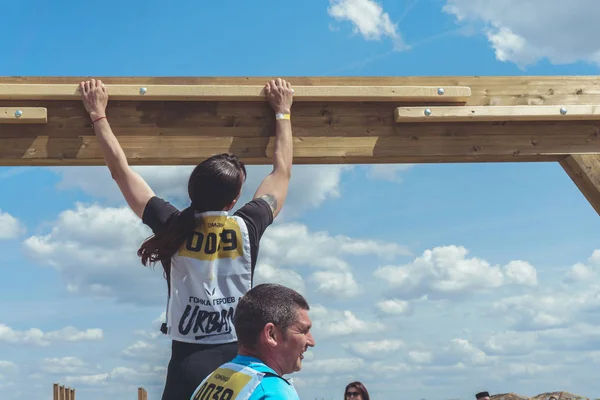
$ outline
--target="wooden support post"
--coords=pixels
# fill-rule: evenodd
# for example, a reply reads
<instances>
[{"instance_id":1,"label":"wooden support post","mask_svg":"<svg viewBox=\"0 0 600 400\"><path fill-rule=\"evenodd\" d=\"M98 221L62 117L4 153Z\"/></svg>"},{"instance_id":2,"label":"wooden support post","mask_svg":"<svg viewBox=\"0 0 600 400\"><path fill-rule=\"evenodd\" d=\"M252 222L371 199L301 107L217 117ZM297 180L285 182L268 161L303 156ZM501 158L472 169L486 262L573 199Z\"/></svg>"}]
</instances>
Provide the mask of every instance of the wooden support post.
<instances>
[{"instance_id":1,"label":"wooden support post","mask_svg":"<svg viewBox=\"0 0 600 400\"><path fill-rule=\"evenodd\" d=\"M575 184L597 213L600 214L600 154L583 154L581 155L571 155L560 161L560 164Z\"/></svg>"},{"instance_id":2,"label":"wooden support post","mask_svg":"<svg viewBox=\"0 0 600 400\"><path fill-rule=\"evenodd\" d=\"M73 388L66 387L57 383L53 383L53 400L75 400L75 389Z\"/></svg>"},{"instance_id":3,"label":"wooden support post","mask_svg":"<svg viewBox=\"0 0 600 400\"><path fill-rule=\"evenodd\" d=\"M139 387L138 390L138 400L147 400L147 394L146 390L143 387Z\"/></svg>"}]
</instances>

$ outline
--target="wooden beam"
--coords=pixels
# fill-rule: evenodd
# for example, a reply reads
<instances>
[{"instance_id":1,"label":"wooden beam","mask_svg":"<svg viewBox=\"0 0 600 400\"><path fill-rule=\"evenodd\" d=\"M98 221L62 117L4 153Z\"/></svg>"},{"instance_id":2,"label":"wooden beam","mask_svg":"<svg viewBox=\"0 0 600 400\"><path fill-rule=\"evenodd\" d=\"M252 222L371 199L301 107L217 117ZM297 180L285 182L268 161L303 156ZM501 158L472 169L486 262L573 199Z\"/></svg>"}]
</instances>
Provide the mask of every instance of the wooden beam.
<instances>
[{"instance_id":1,"label":"wooden beam","mask_svg":"<svg viewBox=\"0 0 600 400\"><path fill-rule=\"evenodd\" d=\"M47 109L42 107L0 107L0 124L41 124L47 122Z\"/></svg>"},{"instance_id":2,"label":"wooden beam","mask_svg":"<svg viewBox=\"0 0 600 400\"><path fill-rule=\"evenodd\" d=\"M600 105L570 105L566 107L551 105L522 105L520 106L482 106L448 107L398 107L395 111L395 118L397 123L426 122L466 122L470 121L489 122L514 121L566 121L589 120L600 120Z\"/></svg>"},{"instance_id":3,"label":"wooden beam","mask_svg":"<svg viewBox=\"0 0 600 400\"><path fill-rule=\"evenodd\" d=\"M560 154L553 154L552 146L536 148L525 140L515 136L511 142L503 143L499 140L481 135L477 142L472 138L430 137L415 139L400 137L331 137L327 138L317 137L294 138L294 156L297 164L332 164L431 163L481 162L537 162L558 161L564 157ZM149 137L121 136L119 141L131 165L194 165L211 155L227 152L237 153L248 165L258 165L270 163L272 159L274 142L273 138L196 137L190 136L155 136ZM85 136L80 138L51 138L47 137L0 139L0 165L104 165L99 145L94 137ZM472 148L472 143L480 143L480 147Z\"/></svg>"},{"instance_id":4,"label":"wooden beam","mask_svg":"<svg viewBox=\"0 0 600 400\"><path fill-rule=\"evenodd\" d=\"M339 95L345 90L352 91L359 87L394 88L422 87L445 88L444 96L450 95L449 88L470 88L470 95L462 107L565 107L572 110L582 106L600 104L600 91L598 77L286 77L298 91L296 100L309 95L305 89L329 98L295 101L292 110L295 164L373 163L508 162L558 161L572 154L600 153L600 127L596 120L573 118L570 110L562 120L545 120L515 121L503 116L495 121L470 120L461 122L397 123L394 115L397 108L408 105L405 101L376 101L374 96L366 100L355 92L353 100L341 100L342 96L332 99L332 89ZM120 101L111 96L106 114L130 162L137 165L160 165L195 164L204 158L219 152L235 152L248 164L271 164L275 122L273 112L263 98L252 91L243 101L231 100L207 101L205 96L188 101L174 100L173 95L164 101L149 98ZM0 165L104 165L90 121L78 96L73 91L68 99L51 100L26 94L30 100L0 100L0 107L42 107L47 109L47 123L38 125L22 124L0 124ZM273 77L162 78L116 77L98 77L110 87L172 87L176 86L213 88L244 87L260 88ZM15 85L26 91L34 85L42 86L65 85L73 90L84 77L0 77L0 85ZM415 100L409 106L414 108L448 106L436 90L430 101Z\"/></svg>"},{"instance_id":5,"label":"wooden beam","mask_svg":"<svg viewBox=\"0 0 600 400\"><path fill-rule=\"evenodd\" d=\"M571 155L560 161L560 164L575 184L597 213L600 214L600 154L587 154L585 155Z\"/></svg>"},{"instance_id":6,"label":"wooden beam","mask_svg":"<svg viewBox=\"0 0 600 400\"><path fill-rule=\"evenodd\" d=\"M465 102L471 93L470 87L462 87L400 86L299 86L294 88L294 101L327 101L331 102L352 101L427 102ZM109 96L115 100L152 101L265 101L264 86L246 85L148 85L143 84L136 85L106 85ZM81 97L79 86L72 84L0 84L0 100L77 100Z\"/></svg>"}]
</instances>

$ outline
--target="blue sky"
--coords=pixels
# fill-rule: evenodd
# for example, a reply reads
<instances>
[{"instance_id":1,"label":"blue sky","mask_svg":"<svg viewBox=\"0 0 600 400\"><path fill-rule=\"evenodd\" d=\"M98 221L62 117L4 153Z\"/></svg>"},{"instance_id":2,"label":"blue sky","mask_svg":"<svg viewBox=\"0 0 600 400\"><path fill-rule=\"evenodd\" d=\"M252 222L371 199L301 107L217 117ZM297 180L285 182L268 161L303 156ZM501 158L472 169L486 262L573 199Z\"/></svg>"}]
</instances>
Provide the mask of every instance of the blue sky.
<instances>
[{"instance_id":1,"label":"blue sky","mask_svg":"<svg viewBox=\"0 0 600 400\"><path fill-rule=\"evenodd\" d=\"M437 164L405 166L296 166L285 211L264 237L258 269L258 281L277 281L300 289L311 301L317 346L305 360L305 369L293 377L302 399L339 399L348 381L364 381L375 400L401 392L407 399L470 399L476 391L515 392L530 396L557 389L600 398L594 373L600 363L600 219L558 164ZM1 76L219 76L592 75L598 72L600 48L590 37L599 37L597 25L580 22L600 11L598 2L583 0L567 10L557 0L487 2L472 0L341 0L254 4L249 2L214 3L145 1L63 2L61 6L30 0L0 16L0 34L9 40L0 59ZM147 387L150 399L159 399L170 347L157 331L167 293L159 270L143 269L134 253L149 231L129 212L104 167L50 168L0 167L0 250L4 256L0 295L0 388L19 400L49 395L54 381L75 387L79 399L132 399L138 386ZM184 207L188 167L137 167L159 195ZM246 200L269 170L268 166L253 166L243 194Z\"/></svg>"}]
</instances>

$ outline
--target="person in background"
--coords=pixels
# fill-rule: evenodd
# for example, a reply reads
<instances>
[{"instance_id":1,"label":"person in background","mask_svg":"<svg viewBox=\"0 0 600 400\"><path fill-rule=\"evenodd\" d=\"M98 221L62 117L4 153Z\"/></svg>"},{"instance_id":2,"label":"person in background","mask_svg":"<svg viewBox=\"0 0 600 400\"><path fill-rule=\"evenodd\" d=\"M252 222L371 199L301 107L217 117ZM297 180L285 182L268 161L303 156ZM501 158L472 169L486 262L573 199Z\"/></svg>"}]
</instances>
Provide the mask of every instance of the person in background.
<instances>
[{"instance_id":1,"label":"person in background","mask_svg":"<svg viewBox=\"0 0 600 400\"><path fill-rule=\"evenodd\" d=\"M479 400L490 400L490 396L489 392L485 391L484 392L480 392L475 395L476 399Z\"/></svg>"},{"instance_id":2,"label":"person in background","mask_svg":"<svg viewBox=\"0 0 600 400\"><path fill-rule=\"evenodd\" d=\"M344 396L344 400L370 400L369 394L364 384L358 381L350 382L346 387Z\"/></svg>"}]
</instances>

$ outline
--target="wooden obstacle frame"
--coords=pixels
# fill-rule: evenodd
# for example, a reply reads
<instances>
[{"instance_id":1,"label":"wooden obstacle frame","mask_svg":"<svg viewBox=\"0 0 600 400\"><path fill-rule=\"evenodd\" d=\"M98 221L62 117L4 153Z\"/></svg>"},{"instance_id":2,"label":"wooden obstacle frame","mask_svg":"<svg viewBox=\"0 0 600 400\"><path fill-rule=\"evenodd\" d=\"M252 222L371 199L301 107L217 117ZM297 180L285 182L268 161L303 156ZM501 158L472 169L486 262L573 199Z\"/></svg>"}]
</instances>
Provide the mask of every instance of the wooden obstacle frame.
<instances>
[{"instance_id":1,"label":"wooden obstacle frame","mask_svg":"<svg viewBox=\"0 0 600 400\"><path fill-rule=\"evenodd\" d=\"M594 76L526 76L522 77L285 77L294 87L293 123L295 164L340 164L508 162L558 162L597 212L600 213L600 81ZM248 165L271 163L274 139L274 116L265 99L262 87L272 77L158 78L136 77L101 77L110 95L107 116L131 165L192 165L214 154L232 151ZM0 77L0 166L105 165L88 116L81 102L78 84L87 77Z\"/></svg>"},{"instance_id":2,"label":"wooden obstacle frame","mask_svg":"<svg viewBox=\"0 0 600 400\"><path fill-rule=\"evenodd\" d=\"M66 387L57 383L53 383L53 400L75 400L75 389ZM138 387L138 400L148 400L147 391L142 387Z\"/></svg>"}]
</instances>

